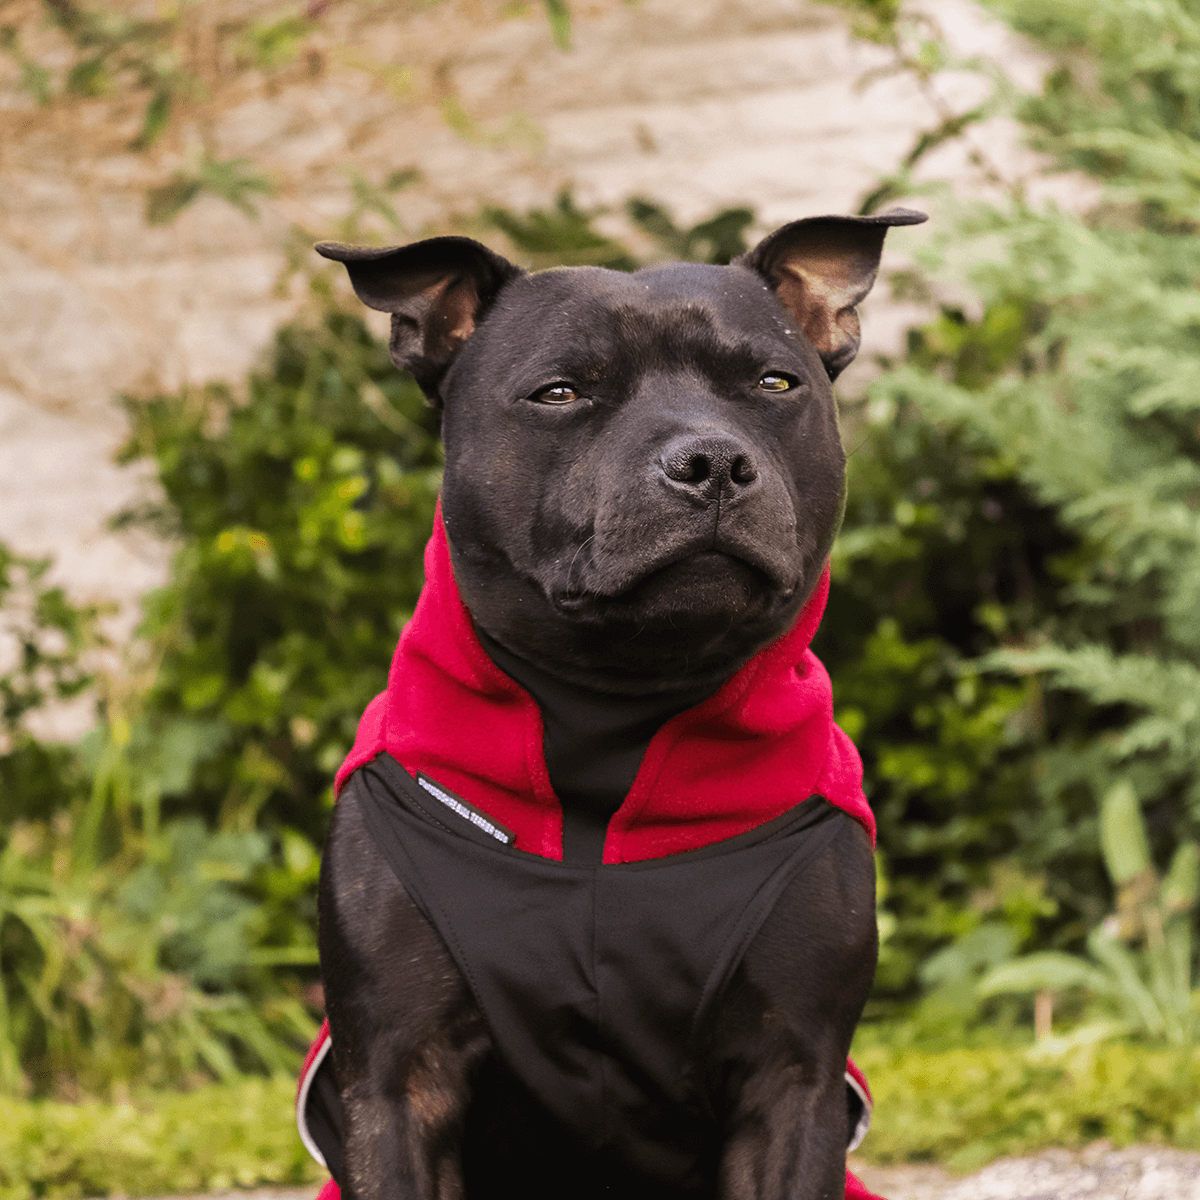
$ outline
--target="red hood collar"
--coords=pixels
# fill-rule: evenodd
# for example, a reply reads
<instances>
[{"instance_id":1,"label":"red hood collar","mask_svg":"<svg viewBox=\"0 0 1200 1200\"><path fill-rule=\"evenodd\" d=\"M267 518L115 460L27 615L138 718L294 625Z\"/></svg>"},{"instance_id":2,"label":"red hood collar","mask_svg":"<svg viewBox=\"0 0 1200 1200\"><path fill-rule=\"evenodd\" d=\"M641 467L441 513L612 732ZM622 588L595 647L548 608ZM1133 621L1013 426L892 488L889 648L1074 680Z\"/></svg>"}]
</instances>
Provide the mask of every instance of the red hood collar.
<instances>
[{"instance_id":1,"label":"red hood collar","mask_svg":"<svg viewBox=\"0 0 1200 1200\"><path fill-rule=\"evenodd\" d=\"M628 796L610 822L603 858L606 863L638 861L693 849L746 832L778 816L813 794L822 795L860 822L875 842L875 822L862 790L862 765L854 745L833 720L830 677L809 648L830 592L828 567L792 629L760 652L704 702L667 722L652 739ZM426 583L413 616L402 633L390 670L387 690L370 702L361 720L354 747L334 779L338 790L354 770L385 750L412 774L421 771L483 810L516 834L518 847L554 860L562 858L562 813L544 765L542 719L535 700L491 661L479 642L455 583L439 506L425 556Z\"/></svg>"}]
</instances>

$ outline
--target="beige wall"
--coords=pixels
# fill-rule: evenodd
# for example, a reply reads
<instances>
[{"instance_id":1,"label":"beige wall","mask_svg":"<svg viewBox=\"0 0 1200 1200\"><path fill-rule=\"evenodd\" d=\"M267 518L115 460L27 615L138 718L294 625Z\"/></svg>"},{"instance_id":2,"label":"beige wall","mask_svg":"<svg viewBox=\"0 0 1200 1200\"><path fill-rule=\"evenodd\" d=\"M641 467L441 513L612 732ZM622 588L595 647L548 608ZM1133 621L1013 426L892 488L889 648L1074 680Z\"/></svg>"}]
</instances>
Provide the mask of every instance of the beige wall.
<instances>
[{"instance_id":1,"label":"beige wall","mask_svg":"<svg viewBox=\"0 0 1200 1200\"><path fill-rule=\"evenodd\" d=\"M437 4L342 4L323 15L316 56L279 77L213 72L207 98L154 153L136 154L126 149L138 112L101 100L41 111L0 71L0 537L24 552L52 553L76 595L130 600L162 576L164 550L147 539L107 534L104 521L146 486L141 477L110 464L123 425L112 395L242 376L296 301L276 293L290 228L330 237L352 205L350 169L377 184L398 167L416 167L421 180L393 197L404 228L388 236L398 241L470 216L484 200L520 208L547 204L559 187L572 186L580 203L615 207L605 222L621 228L620 203L633 193L661 201L687 222L738 202L755 207L765 228L800 215L853 209L861 196L949 106L961 107L985 89L976 76L947 72L926 90L905 75L870 77L890 63L887 50L852 38L838 10L797 0L575 0L575 48L565 55L554 46L537 4L505 19L500 4L447 0ZM254 221L221 200L203 197L167 226L149 227L143 218L143 194L197 154L202 135L220 158L245 157L271 174L279 188ZM931 157L924 172L949 180L957 194L987 194L989 163L1011 177L1032 169L1001 122ZM926 7L963 51L996 57L1026 82L1037 79L1037 59L964 0L932 0ZM867 348L892 345L909 314L882 298L866 313ZM469 137L453 131L443 116L448 97L475 122ZM207 0L198 11L275 10L254 0ZM927 234L908 230L892 241L897 254Z\"/></svg>"}]
</instances>

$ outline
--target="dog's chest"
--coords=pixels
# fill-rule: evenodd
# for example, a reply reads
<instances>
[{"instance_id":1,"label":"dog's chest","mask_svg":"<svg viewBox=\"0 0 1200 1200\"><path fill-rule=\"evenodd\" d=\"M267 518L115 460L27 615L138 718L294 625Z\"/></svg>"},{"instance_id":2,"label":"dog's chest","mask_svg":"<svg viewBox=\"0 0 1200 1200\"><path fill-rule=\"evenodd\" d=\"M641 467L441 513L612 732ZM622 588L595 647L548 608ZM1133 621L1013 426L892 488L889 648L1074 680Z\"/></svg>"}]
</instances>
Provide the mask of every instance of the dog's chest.
<instances>
[{"instance_id":1,"label":"dog's chest","mask_svg":"<svg viewBox=\"0 0 1200 1200\"><path fill-rule=\"evenodd\" d=\"M384 756L355 774L340 799L359 805L375 842L396 876L449 948L479 1004L499 1054L549 1113L653 1177L683 1180L694 1170L715 1127L702 1082L694 1076L697 1034L754 936L797 871L829 843L845 814L816 798L751 833L703 850L641 863L582 868L503 847L454 813L441 812L394 760Z\"/></svg>"}]
</instances>

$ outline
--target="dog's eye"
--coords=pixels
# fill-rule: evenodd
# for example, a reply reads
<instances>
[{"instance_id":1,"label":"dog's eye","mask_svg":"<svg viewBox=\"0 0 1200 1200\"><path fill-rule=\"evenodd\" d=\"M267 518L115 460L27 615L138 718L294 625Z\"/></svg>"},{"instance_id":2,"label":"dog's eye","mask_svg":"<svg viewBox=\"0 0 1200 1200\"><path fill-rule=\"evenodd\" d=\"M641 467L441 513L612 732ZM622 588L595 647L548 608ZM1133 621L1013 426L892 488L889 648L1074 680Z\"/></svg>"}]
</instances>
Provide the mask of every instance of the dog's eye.
<instances>
[{"instance_id":1,"label":"dog's eye","mask_svg":"<svg viewBox=\"0 0 1200 1200\"><path fill-rule=\"evenodd\" d=\"M533 393L529 399L535 402L553 405L563 405L572 403L581 398L580 394L572 384L564 382L558 382L546 386Z\"/></svg>"},{"instance_id":2,"label":"dog's eye","mask_svg":"<svg viewBox=\"0 0 1200 1200\"><path fill-rule=\"evenodd\" d=\"M768 373L761 377L757 385L760 390L775 393L780 393L788 391L798 386L798 380L791 376L774 373Z\"/></svg>"}]
</instances>

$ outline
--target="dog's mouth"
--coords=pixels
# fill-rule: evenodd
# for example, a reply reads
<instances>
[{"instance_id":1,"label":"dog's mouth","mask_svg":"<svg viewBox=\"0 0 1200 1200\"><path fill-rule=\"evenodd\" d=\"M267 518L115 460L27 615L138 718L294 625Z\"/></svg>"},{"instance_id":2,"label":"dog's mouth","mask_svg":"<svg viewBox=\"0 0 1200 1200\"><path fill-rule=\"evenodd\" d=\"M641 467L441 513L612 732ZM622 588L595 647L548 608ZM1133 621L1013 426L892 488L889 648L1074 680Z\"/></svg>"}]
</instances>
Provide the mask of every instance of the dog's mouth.
<instances>
[{"instance_id":1,"label":"dog's mouth","mask_svg":"<svg viewBox=\"0 0 1200 1200\"><path fill-rule=\"evenodd\" d=\"M620 587L609 590L580 588L558 592L554 597L555 606L563 615L576 619L602 618L608 620L625 616L636 622L668 621L672 625L694 621L710 622L714 619L733 622L758 613L776 603L786 603L794 593L795 586L781 586L771 573L739 556L716 550L683 551L667 560L657 562Z\"/></svg>"}]
</instances>

